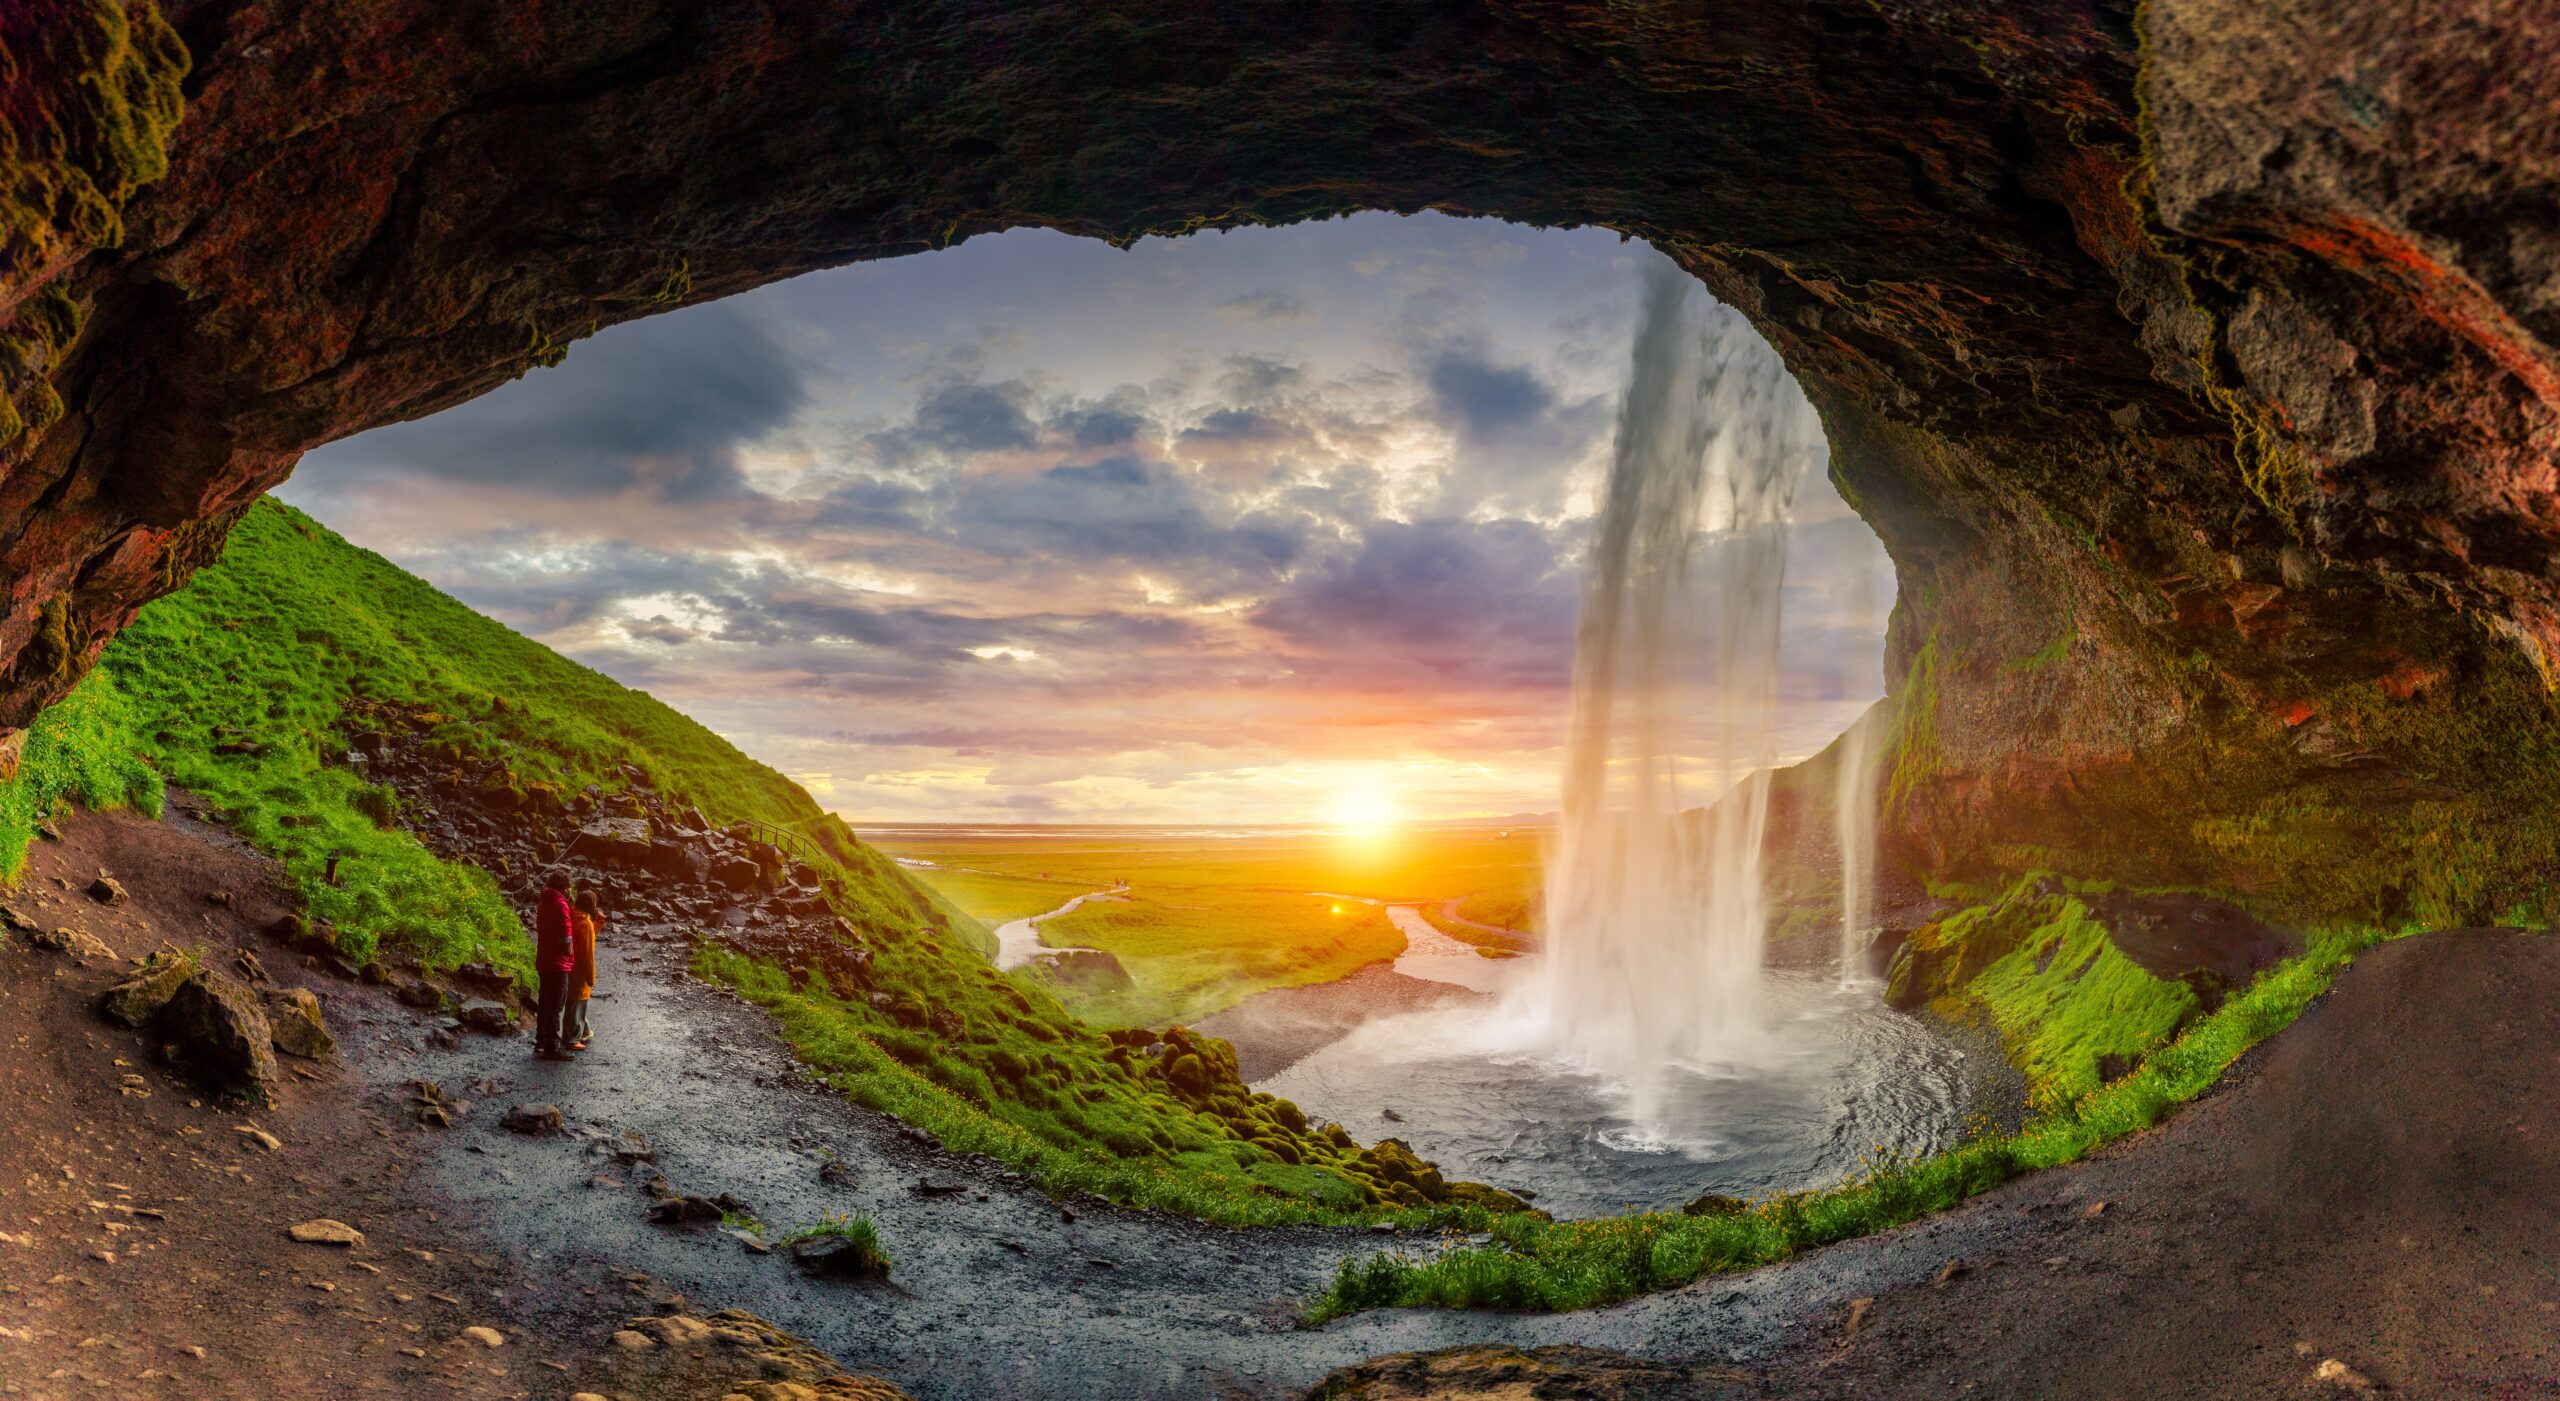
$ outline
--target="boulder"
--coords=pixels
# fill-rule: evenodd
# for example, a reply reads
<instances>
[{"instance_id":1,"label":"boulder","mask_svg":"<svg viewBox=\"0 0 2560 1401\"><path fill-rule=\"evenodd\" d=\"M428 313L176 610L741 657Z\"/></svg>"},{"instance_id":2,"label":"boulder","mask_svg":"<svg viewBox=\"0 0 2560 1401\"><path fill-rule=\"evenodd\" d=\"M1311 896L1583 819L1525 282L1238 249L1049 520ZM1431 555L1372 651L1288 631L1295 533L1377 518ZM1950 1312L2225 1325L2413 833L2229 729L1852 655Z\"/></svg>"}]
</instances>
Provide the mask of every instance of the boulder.
<instances>
[{"instance_id":1,"label":"boulder","mask_svg":"<svg viewBox=\"0 0 2560 1401\"><path fill-rule=\"evenodd\" d=\"M125 903L128 898L125 888L118 882L102 872L87 888L88 897L101 904L116 905Z\"/></svg>"},{"instance_id":2,"label":"boulder","mask_svg":"<svg viewBox=\"0 0 2560 1401\"><path fill-rule=\"evenodd\" d=\"M889 1262L872 1243L836 1234L822 1234L797 1241L789 1247L790 1258L803 1272L822 1277L869 1280L886 1279L889 1273Z\"/></svg>"},{"instance_id":3,"label":"boulder","mask_svg":"<svg viewBox=\"0 0 2560 1401\"><path fill-rule=\"evenodd\" d=\"M274 1048L283 1053L305 1059L320 1059L334 1053L334 1038L326 1026L319 1000L308 988L278 988L265 989L261 996Z\"/></svg>"},{"instance_id":4,"label":"boulder","mask_svg":"<svg viewBox=\"0 0 2560 1401\"><path fill-rule=\"evenodd\" d=\"M567 855L601 867L646 868L652 857L654 841L647 822L637 817L607 817L591 822L581 828L568 846Z\"/></svg>"},{"instance_id":5,"label":"boulder","mask_svg":"<svg viewBox=\"0 0 2560 1401\"><path fill-rule=\"evenodd\" d=\"M96 958L113 961L117 956L115 950L96 937L82 930L67 928L49 930L30 928L23 932L24 939L32 946L62 953L78 959Z\"/></svg>"},{"instance_id":6,"label":"boulder","mask_svg":"<svg viewBox=\"0 0 2560 1401\"><path fill-rule=\"evenodd\" d=\"M156 955L137 972L102 993L97 1002L102 1015L125 1026L138 1029L152 1021L186 981L198 970L193 957Z\"/></svg>"},{"instance_id":7,"label":"boulder","mask_svg":"<svg viewBox=\"0 0 2560 1401\"><path fill-rule=\"evenodd\" d=\"M513 1013L509 1007L490 998L467 998L456 1008L455 1016L463 1028L492 1035L513 1035L517 1028Z\"/></svg>"},{"instance_id":8,"label":"boulder","mask_svg":"<svg viewBox=\"0 0 2560 1401\"><path fill-rule=\"evenodd\" d=\"M742 855L729 853L719 855L710 861L709 880L723 887L737 892L750 892L758 888L762 881L763 869L754 861Z\"/></svg>"},{"instance_id":9,"label":"boulder","mask_svg":"<svg viewBox=\"0 0 2560 1401\"><path fill-rule=\"evenodd\" d=\"M454 980L467 989L491 998L504 998L512 995L516 987L515 975L485 960L458 965L453 971Z\"/></svg>"},{"instance_id":10,"label":"boulder","mask_svg":"<svg viewBox=\"0 0 2560 1401\"><path fill-rule=\"evenodd\" d=\"M565 1120L561 1110L552 1104L520 1104L511 1107L502 1119L503 1126L514 1132L530 1136L540 1136L560 1133L564 1127Z\"/></svg>"},{"instance_id":11,"label":"boulder","mask_svg":"<svg viewBox=\"0 0 2560 1401\"><path fill-rule=\"evenodd\" d=\"M1682 1209L1684 1215L1709 1217L1738 1215L1748 1210L1748 1203L1734 1196L1707 1192L1684 1205Z\"/></svg>"},{"instance_id":12,"label":"boulder","mask_svg":"<svg viewBox=\"0 0 2560 1401\"><path fill-rule=\"evenodd\" d=\"M709 866L709 856L691 842L675 839L653 839L645 866L653 873L672 880L698 881L704 878Z\"/></svg>"},{"instance_id":13,"label":"boulder","mask_svg":"<svg viewBox=\"0 0 2560 1401\"><path fill-rule=\"evenodd\" d=\"M247 1094L260 1093L278 1077L273 1051L273 1033L261 1003L246 986L224 974L201 967L182 982L151 1022L156 1034L174 1053L173 1058L193 1079L211 1089Z\"/></svg>"}]
</instances>

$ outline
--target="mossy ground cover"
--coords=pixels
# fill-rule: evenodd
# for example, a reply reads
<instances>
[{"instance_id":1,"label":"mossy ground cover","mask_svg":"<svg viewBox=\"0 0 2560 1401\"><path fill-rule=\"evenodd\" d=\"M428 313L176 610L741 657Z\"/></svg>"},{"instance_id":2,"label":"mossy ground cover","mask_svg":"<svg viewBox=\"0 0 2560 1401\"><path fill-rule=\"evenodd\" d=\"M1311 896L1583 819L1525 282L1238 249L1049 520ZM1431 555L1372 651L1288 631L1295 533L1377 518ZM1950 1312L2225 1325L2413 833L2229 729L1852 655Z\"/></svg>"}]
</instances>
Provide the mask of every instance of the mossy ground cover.
<instances>
[{"instance_id":1,"label":"mossy ground cover","mask_svg":"<svg viewBox=\"0 0 2560 1401\"><path fill-rule=\"evenodd\" d=\"M2077 894L2038 894L2046 882L2039 876L2020 881L1994 900L1956 912L1912 934L1908 951L1897 961L1890 991L1901 1005L1925 998L1939 1015L1956 1021L1988 1021L2027 1081L2031 1111L2045 1114L2073 1104L2098 1086L2109 1057L2129 1066L2175 1035L2201 1009L2197 993L2184 982L2158 977L2122 953Z\"/></svg>"},{"instance_id":2,"label":"mossy ground cover","mask_svg":"<svg viewBox=\"0 0 2560 1401\"><path fill-rule=\"evenodd\" d=\"M1086 828L1061 835L958 829L945 833L905 831L879 839L883 850L936 863L914 873L960 905L988 918L1045 913L1074 895L1127 883L1126 898L1091 902L1041 927L1045 943L1101 948L1117 956L1137 987L1123 991L1068 991L1069 1004L1084 1018L1102 1025L1151 1025L1198 1019L1267 989L1332 981L1402 951L1404 939L1371 900L1432 905L1478 892L1534 889L1539 861L1538 836L1528 829L1413 828L1374 838L1307 834L1207 837L1138 829Z\"/></svg>"},{"instance_id":3,"label":"mossy ground cover","mask_svg":"<svg viewBox=\"0 0 2560 1401\"><path fill-rule=\"evenodd\" d=\"M2368 930L2316 936L2304 955L2267 972L2149 1055L2134 1072L2044 1113L2013 1134L1983 1134L1947 1152L1920 1159L1880 1158L1853 1180L1821 1190L1780 1194L1725 1215L1644 1214L1554 1223L1514 1215L1494 1222L1491 1243L1422 1260L1393 1253L1344 1261L1333 1284L1309 1306L1313 1323L1371 1308L1429 1306L1564 1310L1604 1305L1715 1273L1773 1263L1803 1251L1891 1228L1956 1204L2018 1174L2074 1161L2107 1141L2157 1124L2213 1084L2244 1052L2292 1023L2380 933Z\"/></svg>"}]
</instances>

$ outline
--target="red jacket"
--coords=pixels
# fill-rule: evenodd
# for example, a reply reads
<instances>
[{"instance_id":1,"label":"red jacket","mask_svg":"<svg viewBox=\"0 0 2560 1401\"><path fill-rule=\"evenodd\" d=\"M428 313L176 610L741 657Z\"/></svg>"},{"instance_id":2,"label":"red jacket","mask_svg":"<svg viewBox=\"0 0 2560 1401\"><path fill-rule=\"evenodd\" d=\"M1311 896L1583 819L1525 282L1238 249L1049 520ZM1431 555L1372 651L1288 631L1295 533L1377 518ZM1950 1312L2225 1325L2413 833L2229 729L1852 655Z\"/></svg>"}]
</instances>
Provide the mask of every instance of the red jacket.
<instances>
[{"instance_id":1,"label":"red jacket","mask_svg":"<svg viewBox=\"0 0 2560 1401\"><path fill-rule=\"evenodd\" d=\"M571 940L572 914L570 902L564 891L545 889L538 900L536 931L536 971L571 972L574 967L574 953Z\"/></svg>"}]
</instances>

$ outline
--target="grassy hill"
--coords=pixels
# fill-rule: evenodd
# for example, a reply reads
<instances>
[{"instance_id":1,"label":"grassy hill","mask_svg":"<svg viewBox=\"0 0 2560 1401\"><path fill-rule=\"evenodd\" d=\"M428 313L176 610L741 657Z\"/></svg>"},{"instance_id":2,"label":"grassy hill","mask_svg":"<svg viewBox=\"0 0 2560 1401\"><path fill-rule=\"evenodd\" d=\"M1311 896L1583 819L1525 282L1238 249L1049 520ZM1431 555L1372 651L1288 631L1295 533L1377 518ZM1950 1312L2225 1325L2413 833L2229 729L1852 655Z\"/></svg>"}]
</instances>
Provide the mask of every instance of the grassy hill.
<instances>
[{"instance_id":1,"label":"grassy hill","mask_svg":"<svg viewBox=\"0 0 2560 1401\"><path fill-rule=\"evenodd\" d=\"M523 972L531 955L523 924L489 871L441 859L401 824L402 798L342 763L357 730L388 706L426 719L430 751L479 780L498 809L521 814L528 835L559 832L580 789L624 789L633 770L719 824L755 819L804 833L819 849L835 912L868 941L881 1005L746 952L705 946L693 968L764 1005L802 1056L847 1095L913 1122L956 1150L990 1153L1047 1185L1239 1223L1364 1219L1395 1211L1415 1220L1482 1222L1508 1198L1439 1178L1396 1148L1366 1149L1239 1082L1225 1044L1175 1031L1099 1033L1078 1022L1041 986L996 974L978 946L985 930L921 887L788 780L674 710L506 629L289 508L268 501L246 513L218 563L143 611L74 694L31 727L19 777L0 787L0 873L15 878L34 830L59 801L157 811L163 779L202 794L222 821L279 862L314 923L326 920L349 957L412 956L431 971L482 958ZM930 1032L893 1011L932 1009Z\"/></svg>"}]
</instances>

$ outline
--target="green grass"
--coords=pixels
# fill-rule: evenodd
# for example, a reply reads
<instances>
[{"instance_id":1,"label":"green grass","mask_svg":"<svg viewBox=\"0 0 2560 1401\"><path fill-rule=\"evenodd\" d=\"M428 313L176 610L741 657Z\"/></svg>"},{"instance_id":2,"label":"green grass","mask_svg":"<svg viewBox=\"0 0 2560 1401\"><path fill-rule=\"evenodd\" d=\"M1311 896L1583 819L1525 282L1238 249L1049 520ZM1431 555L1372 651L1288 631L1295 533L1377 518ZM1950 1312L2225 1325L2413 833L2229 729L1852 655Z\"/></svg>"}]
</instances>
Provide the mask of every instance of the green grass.
<instances>
[{"instance_id":1,"label":"green grass","mask_svg":"<svg viewBox=\"0 0 2560 1401\"><path fill-rule=\"evenodd\" d=\"M1270 988L1330 982L1402 952L1406 941L1380 907L1286 892L1230 890L1213 894L1179 890L1174 897L1095 900L1041 926L1044 943L1093 947L1112 952L1132 975L1133 989L1075 998L1078 1013L1099 1025L1131 1026L1194 1021ZM1217 902L1196 907L1177 902L1183 896Z\"/></svg>"},{"instance_id":2,"label":"green grass","mask_svg":"<svg viewBox=\"0 0 2560 1401\"><path fill-rule=\"evenodd\" d=\"M1912 935L1910 948L1937 954L1938 985L1909 990L1930 998L1932 1009L1952 1020L1988 1019L2028 1083L2031 1108L2041 1112L2073 1103L2098 1085L2100 1059L2111 1054L2132 1063L2168 1040L2200 1010L2198 996L2187 984L2154 976L2115 947L2106 929L2073 894L2035 897L2030 875L1994 901L1953 913ZM1897 992L1911 969L1907 956L1895 966Z\"/></svg>"},{"instance_id":3,"label":"green grass","mask_svg":"<svg viewBox=\"0 0 2560 1401\"><path fill-rule=\"evenodd\" d=\"M134 753L132 708L110 675L93 674L69 695L44 712L29 728L17 778L0 784L0 880L15 881L24 871L28 846L40 824L65 802L100 810L132 807L156 819L162 813L163 791L159 776Z\"/></svg>"},{"instance_id":4,"label":"green grass","mask_svg":"<svg viewBox=\"0 0 2560 1401\"><path fill-rule=\"evenodd\" d=\"M1357 1145L1340 1133L1309 1130L1293 1105L1230 1083L1191 1099L1140 1060L1112 1054L1109 1041L1066 1020L972 1019L966 1039L956 1044L908 1031L813 980L799 987L773 963L706 946L694 959L697 974L734 990L771 1013L785 1038L825 1083L857 1102L915 1125L955 1152L985 1152L1057 1195L1087 1192L1132 1206L1168 1209L1230 1226L1375 1221L1479 1226L1492 1218L1476 1207L1390 1209L1375 1202Z\"/></svg>"},{"instance_id":5,"label":"green grass","mask_svg":"<svg viewBox=\"0 0 2560 1401\"><path fill-rule=\"evenodd\" d=\"M1600 1306L1716 1273L1776 1262L1799 1252L1897 1226L1953 1205L2020 1173L2072 1162L2106 1141L2155 1125L2214 1083L2243 1053L2290 1024L2379 933L2357 932L2317 938L2308 953L2266 973L2149 1057L2135 1072L2007 1135L1982 1135L1944 1153L1920 1159L1877 1158L1856 1179L1824 1190L1776 1195L1728 1217L1643 1213L1593 1220L1549 1222L1514 1215L1492 1223L1493 1242L1423 1260L1392 1253L1344 1260L1332 1285L1309 1305L1311 1324L1372 1308L1425 1306L1564 1310Z\"/></svg>"},{"instance_id":6,"label":"green grass","mask_svg":"<svg viewBox=\"0 0 2560 1401\"><path fill-rule=\"evenodd\" d=\"M1112 953L1132 978L1132 990L1068 989L1061 993L1080 1016L1101 1025L1151 1025L1196 1020L1265 990L1330 981L1401 952L1404 940L1369 899L1425 905L1488 891L1534 890L1540 873L1537 835L1532 829L1410 828L1380 838L1300 834L1223 838L1096 827L1021 834L960 828L948 833L901 832L882 849L936 863L914 873L959 906L992 921L1048 912L1073 895L1129 883L1127 900L1095 901L1041 927L1046 944L1096 947ZM1458 937L1481 943L1485 935L1453 928Z\"/></svg>"}]
</instances>

